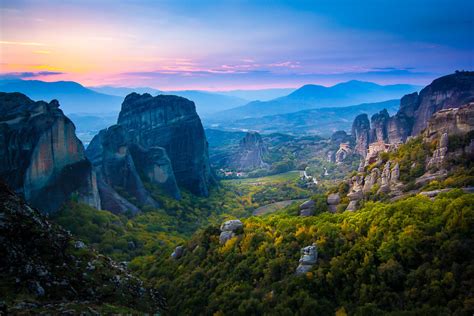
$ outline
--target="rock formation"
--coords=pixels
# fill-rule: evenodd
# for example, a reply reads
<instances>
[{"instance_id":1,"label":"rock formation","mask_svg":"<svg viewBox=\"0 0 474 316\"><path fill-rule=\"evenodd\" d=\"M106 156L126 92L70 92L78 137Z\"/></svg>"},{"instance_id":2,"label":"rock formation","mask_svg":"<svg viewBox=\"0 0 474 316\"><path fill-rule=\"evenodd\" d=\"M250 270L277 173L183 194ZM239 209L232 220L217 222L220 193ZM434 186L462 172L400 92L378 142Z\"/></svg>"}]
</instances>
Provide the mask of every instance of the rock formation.
<instances>
[{"instance_id":1,"label":"rock formation","mask_svg":"<svg viewBox=\"0 0 474 316\"><path fill-rule=\"evenodd\" d=\"M307 201L306 201L300 205L300 216L306 217L304 216L310 216L314 215L315 201L313 200L309 200Z\"/></svg>"},{"instance_id":2,"label":"rock formation","mask_svg":"<svg viewBox=\"0 0 474 316\"><path fill-rule=\"evenodd\" d=\"M441 110L451 108L456 108L460 106L474 101L474 72L463 71L436 79L429 85L420 91L418 99L418 105L414 115L414 121L411 135L418 135L424 130L433 114Z\"/></svg>"},{"instance_id":3,"label":"rock formation","mask_svg":"<svg viewBox=\"0 0 474 316\"><path fill-rule=\"evenodd\" d=\"M369 143L370 123L367 114L359 114L355 119L352 126L352 133L351 133L355 140L355 152L359 154L363 157L365 157Z\"/></svg>"},{"instance_id":4,"label":"rock formation","mask_svg":"<svg viewBox=\"0 0 474 316\"><path fill-rule=\"evenodd\" d=\"M223 223L220 228L221 232L219 237L219 241L221 245L225 244L226 242L234 237L238 234L242 232L243 228L243 223L239 220L230 220Z\"/></svg>"},{"instance_id":5,"label":"rock formation","mask_svg":"<svg viewBox=\"0 0 474 316\"><path fill-rule=\"evenodd\" d=\"M339 148L335 155L335 162L338 164L342 163L351 153L352 155L352 151L350 147L349 143L341 143Z\"/></svg>"},{"instance_id":6,"label":"rock formation","mask_svg":"<svg viewBox=\"0 0 474 316\"><path fill-rule=\"evenodd\" d=\"M335 213L337 210L337 205L340 203L341 199L339 193L333 193L328 195L327 200L328 207L330 212Z\"/></svg>"},{"instance_id":7,"label":"rock formation","mask_svg":"<svg viewBox=\"0 0 474 316\"><path fill-rule=\"evenodd\" d=\"M122 126L132 142L146 149L153 147L160 147L164 148L171 162L174 175L178 184L195 194L205 196L209 195L209 187L212 180L208 156L208 146L200 118L197 114L194 103L184 98L170 95L161 95L153 97L149 94L140 95L136 93L132 93L125 98L117 123Z\"/></svg>"},{"instance_id":8,"label":"rock formation","mask_svg":"<svg viewBox=\"0 0 474 316\"><path fill-rule=\"evenodd\" d=\"M419 93L414 93L406 95L400 100L400 108L396 115L391 118L386 110L373 115L370 124L366 115L362 114L356 117L353 124L352 131L352 135L356 141L356 152L365 157L370 144L375 143L382 143L394 145L404 143L408 137L419 135L428 126L428 122L434 113L438 113L438 122L437 126L443 125L442 120L447 118L450 115L457 115L460 119L458 126L469 126L470 122L464 120L462 114L456 114L456 109L474 101L474 72L459 72L436 79ZM443 114L443 110L447 110L449 114ZM367 139L367 130L369 130L368 135Z\"/></svg>"},{"instance_id":9,"label":"rock formation","mask_svg":"<svg viewBox=\"0 0 474 316\"><path fill-rule=\"evenodd\" d=\"M231 159L229 165L233 168L240 171L245 171L268 167L268 164L263 161L263 159L268 150L264 144L262 138L260 134L256 132L247 132L244 138L240 141L238 149L234 156Z\"/></svg>"},{"instance_id":10,"label":"rock formation","mask_svg":"<svg viewBox=\"0 0 474 316\"><path fill-rule=\"evenodd\" d=\"M183 247L185 246L177 246L171 255L171 259L172 258L176 260L180 258L181 258L184 253L185 248Z\"/></svg>"},{"instance_id":11,"label":"rock formation","mask_svg":"<svg viewBox=\"0 0 474 316\"><path fill-rule=\"evenodd\" d=\"M388 138L388 131L387 129L390 116L387 110L385 109L375 114L371 118L371 128L369 138L369 143L380 142L386 142Z\"/></svg>"},{"instance_id":12,"label":"rock formation","mask_svg":"<svg viewBox=\"0 0 474 316\"><path fill-rule=\"evenodd\" d=\"M176 198L180 196L172 170L171 164L163 148L157 147L152 147L145 149L139 145L130 142L122 126L114 125L102 131L94 137L86 151L88 158L92 161L97 173L99 189L102 203L102 208L117 213L129 212L136 213L140 207L148 206L153 207L158 207L158 203L152 198L144 185L144 181L154 184L165 193Z\"/></svg>"},{"instance_id":13,"label":"rock formation","mask_svg":"<svg viewBox=\"0 0 474 316\"><path fill-rule=\"evenodd\" d=\"M296 274L304 274L310 271L313 266L317 263L318 256L317 247L314 243L313 245L305 247L301 249L301 256L299 262L299 264L296 270Z\"/></svg>"},{"instance_id":14,"label":"rock formation","mask_svg":"<svg viewBox=\"0 0 474 316\"><path fill-rule=\"evenodd\" d=\"M108 258L87 247L82 241L74 240L70 233L50 222L36 210L32 208L10 190L0 180L0 254L0 275L2 282L2 291L9 294L8 301L1 303L15 302L9 306L3 306L6 315L32 315L41 313L52 314L70 314L61 311L67 303L73 301L75 306L82 306L82 310L87 310L87 306L99 306L103 304L110 304L127 306L143 313L157 313L161 307L165 307L165 301L156 290L145 286L141 280L131 275L127 269ZM28 305L21 304L27 300L32 303Z\"/></svg>"},{"instance_id":15,"label":"rock formation","mask_svg":"<svg viewBox=\"0 0 474 316\"><path fill-rule=\"evenodd\" d=\"M63 113L59 108L59 103L55 100L48 103L42 101L34 102L24 95L19 93L0 93L0 177L16 192L25 198L30 204L46 213L51 213L57 211L63 203L74 195L82 202L99 209L100 203L95 174L90 163L85 156L83 145L75 134L75 126Z\"/></svg>"}]
</instances>

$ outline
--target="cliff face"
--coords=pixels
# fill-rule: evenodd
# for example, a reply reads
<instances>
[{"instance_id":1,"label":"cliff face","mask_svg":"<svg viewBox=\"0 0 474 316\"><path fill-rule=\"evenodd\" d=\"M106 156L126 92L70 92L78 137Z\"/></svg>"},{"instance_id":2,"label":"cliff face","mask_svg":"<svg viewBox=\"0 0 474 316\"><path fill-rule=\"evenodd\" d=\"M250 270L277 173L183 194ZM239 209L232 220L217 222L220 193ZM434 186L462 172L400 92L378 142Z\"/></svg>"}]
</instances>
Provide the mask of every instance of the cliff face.
<instances>
[{"instance_id":1,"label":"cliff face","mask_svg":"<svg viewBox=\"0 0 474 316\"><path fill-rule=\"evenodd\" d=\"M180 197L169 159L163 149L154 147L145 149L129 140L122 126L114 125L96 135L91 142L86 152L88 157L93 163L97 173L99 190L102 203L102 208L117 213L129 212L134 213L138 212L139 208L144 206L159 207L158 203L152 198L145 186L143 181L147 181L157 185L165 192L176 198Z\"/></svg>"},{"instance_id":2,"label":"cliff face","mask_svg":"<svg viewBox=\"0 0 474 316\"><path fill-rule=\"evenodd\" d=\"M355 152L359 154L364 157L366 155L369 142L370 124L367 114L359 114L355 119L352 126L352 135L355 139Z\"/></svg>"},{"instance_id":3,"label":"cliff face","mask_svg":"<svg viewBox=\"0 0 474 316\"><path fill-rule=\"evenodd\" d=\"M96 180L91 164L85 157L83 145L75 134L75 126L62 112L57 101L53 100L49 104L43 101L35 102L24 95L19 93L0 93L0 177L34 206L47 213L55 211L75 193L81 201L97 208L100 204Z\"/></svg>"},{"instance_id":4,"label":"cliff face","mask_svg":"<svg viewBox=\"0 0 474 316\"><path fill-rule=\"evenodd\" d=\"M242 171L268 167L268 165L263 160L264 155L267 153L267 149L263 142L261 135L256 132L248 132L242 140L240 141L238 151L231 160L230 165L234 168Z\"/></svg>"},{"instance_id":5,"label":"cliff face","mask_svg":"<svg viewBox=\"0 0 474 316\"><path fill-rule=\"evenodd\" d=\"M414 123L411 135L419 135L423 129L427 126L427 123L433 114L443 109L454 108L474 101L474 72L461 72L442 77L435 80L420 92L418 100L418 107L414 115Z\"/></svg>"},{"instance_id":6,"label":"cliff face","mask_svg":"<svg viewBox=\"0 0 474 316\"><path fill-rule=\"evenodd\" d=\"M360 172L349 180L350 189L347 196L350 201L347 210L353 211L357 208L359 201L366 199L371 193L384 194L391 198L396 198L404 193L406 186L419 189L434 180L441 181L454 174L463 164L474 159L474 102L459 107L441 110L433 114L426 124L427 126L418 137L421 137L422 142L429 145L436 144L436 148L430 149L429 155L424 158L421 166L422 174L413 179L411 184L400 181L401 176L407 177L412 168L420 168L414 161L411 167L401 169L398 160L383 161L379 153L389 151L396 153L397 147L383 142L370 143L364 166ZM432 192L421 192L426 195L437 194L436 190ZM454 143L450 145L450 137L454 137ZM465 190L473 190L469 187ZM370 164L372 169L368 168Z\"/></svg>"},{"instance_id":7,"label":"cliff face","mask_svg":"<svg viewBox=\"0 0 474 316\"><path fill-rule=\"evenodd\" d=\"M401 100L400 109L396 115L390 119L389 126L388 140L390 143L403 142L410 136L417 136L425 129L429 120L434 113L444 109L455 108L474 101L474 72L457 72L457 73L438 78L418 93L415 93L404 96Z\"/></svg>"},{"instance_id":8,"label":"cliff face","mask_svg":"<svg viewBox=\"0 0 474 316\"><path fill-rule=\"evenodd\" d=\"M411 136L418 136L426 127L433 114L442 110L452 108L458 108L470 102L474 102L474 72L459 72L454 74L448 75L437 79L418 93L414 93L406 95L400 100L400 108L396 115L390 117L387 111L385 110L373 115L371 119L371 125L368 121L367 117L363 114L356 117L353 124L352 133L356 140L356 151L364 157L370 144L379 142L393 145L403 143ZM366 141L366 130L369 129L369 134L368 141Z\"/></svg>"},{"instance_id":9,"label":"cliff face","mask_svg":"<svg viewBox=\"0 0 474 316\"><path fill-rule=\"evenodd\" d=\"M208 146L200 119L196 112L194 103L184 98L170 95L161 95L154 97L148 94L141 95L133 93L126 97L122 105L122 109L119 115L118 124L122 126L132 141L146 149L152 147L160 147L164 148L171 162L174 175L178 184L195 194L205 196L209 195L209 187L211 180L211 175L208 154Z\"/></svg>"}]
</instances>

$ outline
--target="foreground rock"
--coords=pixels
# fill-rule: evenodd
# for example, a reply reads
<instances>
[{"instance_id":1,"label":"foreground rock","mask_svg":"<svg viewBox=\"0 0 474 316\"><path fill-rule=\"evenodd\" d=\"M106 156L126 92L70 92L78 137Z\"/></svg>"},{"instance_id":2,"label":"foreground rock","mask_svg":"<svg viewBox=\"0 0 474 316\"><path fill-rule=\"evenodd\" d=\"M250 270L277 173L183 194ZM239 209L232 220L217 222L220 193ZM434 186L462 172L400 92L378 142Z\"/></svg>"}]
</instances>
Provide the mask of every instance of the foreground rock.
<instances>
[{"instance_id":1,"label":"foreground rock","mask_svg":"<svg viewBox=\"0 0 474 316\"><path fill-rule=\"evenodd\" d=\"M149 94L140 95L136 93L132 93L125 98L117 123L122 126L132 142L146 149L153 147L163 147L171 162L174 175L178 184L195 194L205 196L209 195L209 187L212 180L208 155L208 145L201 121L196 112L194 103L184 98L170 95L161 95L153 97Z\"/></svg>"},{"instance_id":2,"label":"foreground rock","mask_svg":"<svg viewBox=\"0 0 474 316\"><path fill-rule=\"evenodd\" d=\"M226 243L229 240L236 236L243 231L243 223L239 220L230 220L225 222L220 226L221 233L219 237L219 241L221 245Z\"/></svg>"},{"instance_id":3,"label":"foreground rock","mask_svg":"<svg viewBox=\"0 0 474 316\"><path fill-rule=\"evenodd\" d=\"M140 313L155 313L165 306L165 301L157 291L144 285L142 281L132 275L122 266L90 249L82 242L74 240L67 231L49 222L38 212L25 203L0 181L0 254L0 277L2 281L2 293L8 293L8 297L3 295L5 314L34 314L47 310L49 314L62 314L64 305L74 301L76 306L72 313L88 312L91 305L97 306L106 305L126 306Z\"/></svg>"},{"instance_id":4,"label":"foreground rock","mask_svg":"<svg viewBox=\"0 0 474 316\"><path fill-rule=\"evenodd\" d=\"M52 213L58 210L63 203L71 198L73 194L82 202L99 209L100 203L95 174L91 164L85 156L83 145L75 134L75 126L63 113L59 108L59 103L55 100L48 103L42 101L34 102L24 95L19 93L0 93L0 176L14 191L22 196L32 205L45 213Z\"/></svg>"},{"instance_id":5,"label":"foreground rock","mask_svg":"<svg viewBox=\"0 0 474 316\"><path fill-rule=\"evenodd\" d=\"M299 262L299 264L296 270L296 274L304 274L310 271L312 268L317 262L318 256L317 247L314 243L313 245L305 247L301 249L301 256Z\"/></svg>"}]
</instances>

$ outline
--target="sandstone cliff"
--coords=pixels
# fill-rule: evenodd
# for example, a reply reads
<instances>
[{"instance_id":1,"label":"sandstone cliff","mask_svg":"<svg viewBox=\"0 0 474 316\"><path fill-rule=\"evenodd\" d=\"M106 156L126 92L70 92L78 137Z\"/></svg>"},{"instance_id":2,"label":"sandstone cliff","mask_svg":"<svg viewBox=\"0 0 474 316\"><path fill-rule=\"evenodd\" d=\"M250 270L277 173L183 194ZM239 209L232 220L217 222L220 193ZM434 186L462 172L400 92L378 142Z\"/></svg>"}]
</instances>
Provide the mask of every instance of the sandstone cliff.
<instances>
[{"instance_id":1,"label":"sandstone cliff","mask_svg":"<svg viewBox=\"0 0 474 316\"><path fill-rule=\"evenodd\" d=\"M359 114L355 119L352 126L352 131L351 133L355 140L355 152L359 154L364 157L365 157L369 143L370 123L367 114Z\"/></svg>"},{"instance_id":2,"label":"sandstone cliff","mask_svg":"<svg viewBox=\"0 0 474 316\"><path fill-rule=\"evenodd\" d=\"M170 95L161 95L154 97L146 93L142 95L133 92L125 98L119 115L118 124L122 126L132 142L141 146L146 149L153 147L163 147L171 162L174 175L178 184L195 194L205 196L209 195L209 187L212 180L208 155L208 145L200 119L196 112L194 103L184 98Z\"/></svg>"},{"instance_id":3,"label":"sandstone cliff","mask_svg":"<svg viewBox=\"0 0 474 316\"><path fill-rule=\"evenodd\" d=\"M396 115L390 117L387 111L385 110L373 115L370 124L366 115L359 115L354 121L352 130L352 134L356 142L355 151L365 158L372 143L383 143L395 145L403 143L411 136L418 136L425 129L431 117L434 113L444 109L457 108L474 101L474 72L463 71L442 77L437 79L418 93L414 93L406 95L400 100L400 108Z\"/></svg>"},{"instance_id":4,"label":"sandstone cliff","mask_svg":"<svg viewBox=\"0 0 474 316\"><path fill-rule=\"evenodd\" d=\"M0 177L35 207L46 213L55 212L63 203L74 195L81 201L97 208L101 205L98 193L96 179L90 163L85 156L83 145L75 134L75 126L63 113L59 108L59 103L55 100L48 103L42 101L34 102L24 95L19 93L0 93Z\"/></svg>"},{"instance_id":5,"label":"sandstone cliff","mask_svg":"<svg viewBox=\"0 0 474 316\"><path fill-rule=\"evenodd\" d=\"M171 163L163 148L153 147L146 149L130 141L122 126L114 125L96 135L91 142L86 152L87 156L92 162L97 173L98 183L102 208L117 213L129 212L134 213L138 212L139 208L146 206L155 207L159 206L145 187L144 181L157 185L165 193L175 198L181 198L172 170Z\"/></svg>"},{"instance_id":6,"label":"sandstone cliff","mask_svg":"<svg viewBox=\"0 0 474 316\"><path fill-rule=\"evenodd\" d=\"M267 154L268 150L264 143L260 134L256 132L248 132L243 139L239 142L239 146L235 154L230 160L229 165L237 170L242 171L252 170L260 168L265 168L269 165L263 161L264 155Z\"/></svg>"},{"instance_id":7,"label":"sandstone cliff","mask_svg":"<svg viewBox=\"0 0 474 316\"><path fill-rule=\"evenodd\" d=\"M453 175L454 180L464 175L464 181L449 180L445 185L454 185L471 191L473 184L469 174L469 163L474 161L474 102L454 108L440 110L433 114L430 120L426 121L426 128L412 141L419 141L420 145L412 148L418 148L416 152L409 152L412 158L404 158L397 155L397 147L383 142L371 143L365 159L365 163L359 173L349 180L349 191L347 195L349 202L347 209L351 211L356 210L360 201L365 200L371 196L382 194L394 199L404 194L416 193L425 186L433 182L438 183ZM435 190L431 192L421 192L428 196L432 196L444 190ZM390 152L390 156L381 157L380 152ZM425 148L424 156L417 158L415 157L423 153L419 148ZM401 161L406 166L402 169L400 165ZM393 160L387 160L387 157L394 157ZM404 151L411 150L405 147Z\"/></svg>"}]
</instances>

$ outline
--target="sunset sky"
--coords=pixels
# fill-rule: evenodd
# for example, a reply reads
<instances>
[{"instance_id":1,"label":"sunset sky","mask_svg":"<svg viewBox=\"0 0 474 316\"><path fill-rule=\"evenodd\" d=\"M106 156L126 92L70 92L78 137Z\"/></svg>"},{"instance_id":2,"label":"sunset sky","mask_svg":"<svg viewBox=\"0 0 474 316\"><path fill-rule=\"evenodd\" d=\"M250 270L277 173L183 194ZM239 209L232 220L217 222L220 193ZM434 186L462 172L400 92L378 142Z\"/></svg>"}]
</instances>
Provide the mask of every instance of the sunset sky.
<instances>
[{"instance_id":1,"label":"sunset sky","mask_svg":"<svg viewBox=\"0 0 474 316\"><path fill-rule=\"evenodd\" d=\"M192 1L111 1L89 0L36 1L0 0L0 77L8 78L38 79L47 81L72 80L88 85L148 86L161 89L197 89L220 90L247 88L296 87L306 83L331 84L352 79L366 80L381 83L405 83L424 84L439 76L459 69L474 70L474 0L427 1L259 1Z\"/></svg>"}]
</instances>

